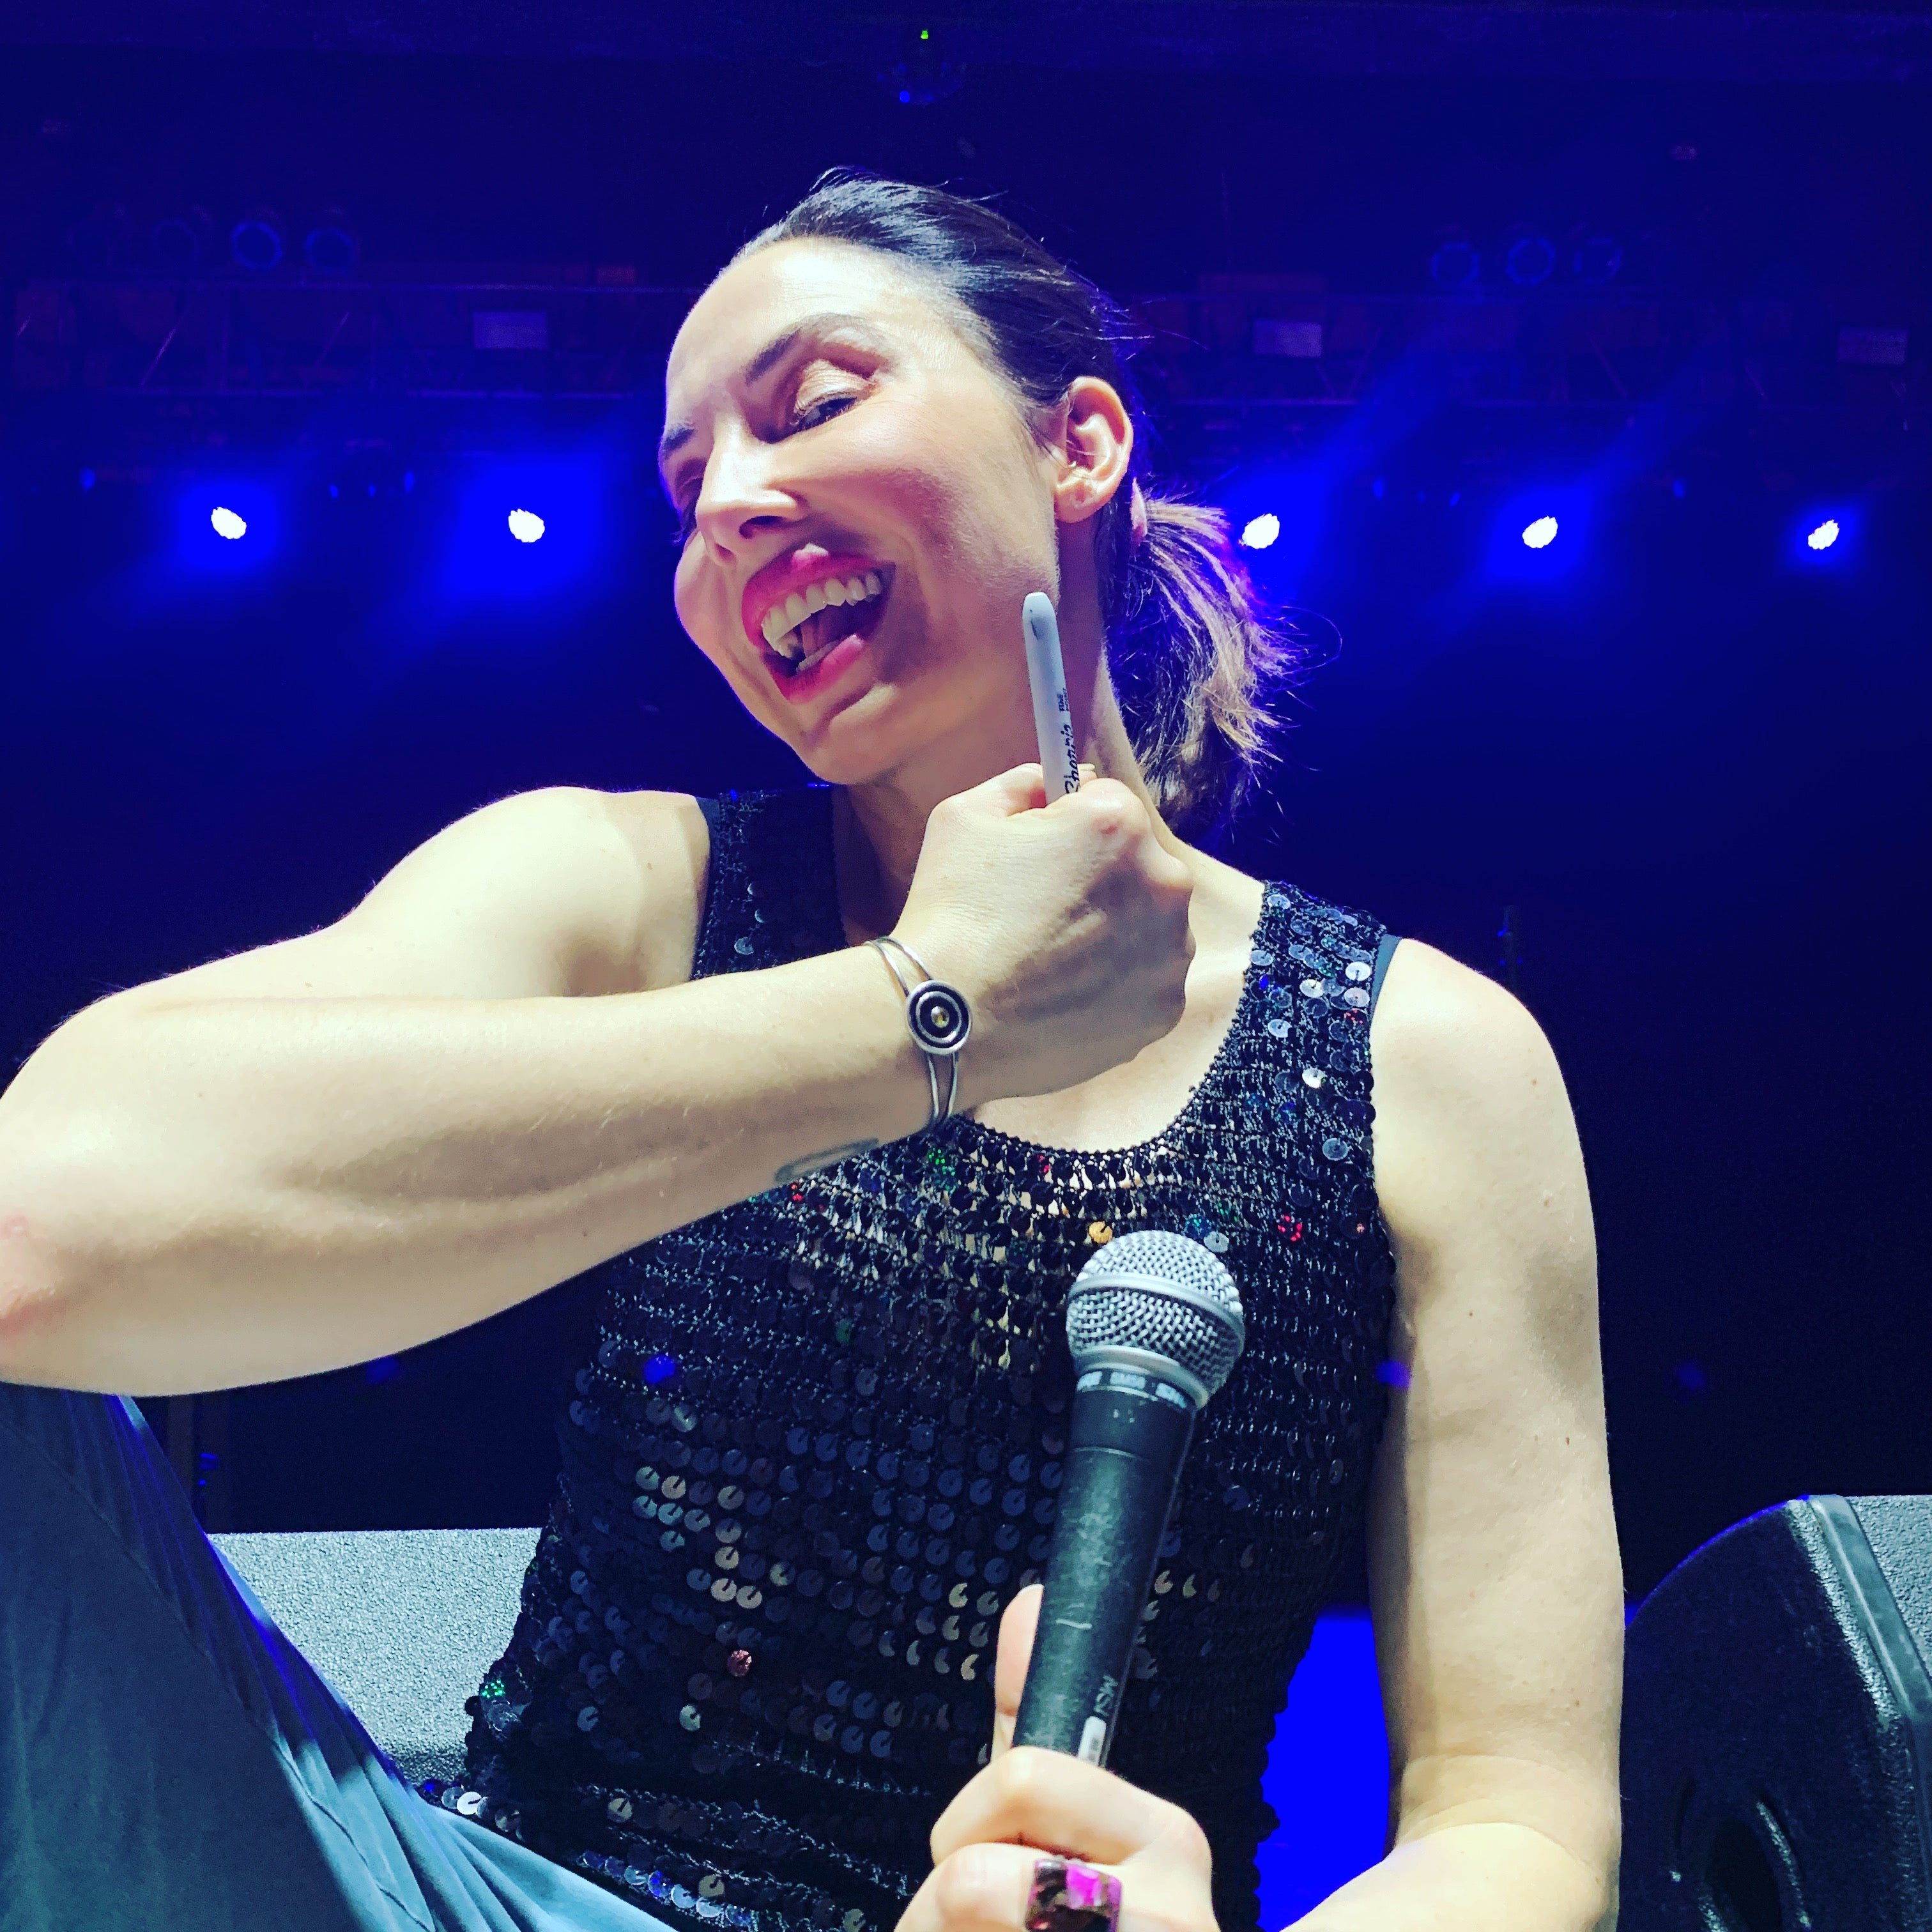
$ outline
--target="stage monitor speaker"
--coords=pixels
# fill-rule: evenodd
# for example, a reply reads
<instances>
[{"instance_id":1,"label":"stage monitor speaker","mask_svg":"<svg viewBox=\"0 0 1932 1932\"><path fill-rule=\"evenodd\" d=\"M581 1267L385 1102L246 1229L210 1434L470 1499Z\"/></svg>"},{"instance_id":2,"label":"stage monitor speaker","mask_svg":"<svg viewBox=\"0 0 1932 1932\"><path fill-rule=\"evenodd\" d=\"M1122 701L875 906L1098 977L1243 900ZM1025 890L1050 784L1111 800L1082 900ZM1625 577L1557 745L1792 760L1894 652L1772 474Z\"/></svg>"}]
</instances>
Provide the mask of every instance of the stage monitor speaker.
<instances>
[{"instance_id":1,"label":"stage monitor speaker","mask_svg":"<svg viewBox=\"0 0 1932 1932\"><path fill-rule=\"evenodd\" d=\"M1744 1520L1692 1554L1643 1602L1628 1630L1623 1744L1624 1827L1621 1932L1932 1932L1932 1496L1800 1498Z\"/></svg>"}]
</instances>

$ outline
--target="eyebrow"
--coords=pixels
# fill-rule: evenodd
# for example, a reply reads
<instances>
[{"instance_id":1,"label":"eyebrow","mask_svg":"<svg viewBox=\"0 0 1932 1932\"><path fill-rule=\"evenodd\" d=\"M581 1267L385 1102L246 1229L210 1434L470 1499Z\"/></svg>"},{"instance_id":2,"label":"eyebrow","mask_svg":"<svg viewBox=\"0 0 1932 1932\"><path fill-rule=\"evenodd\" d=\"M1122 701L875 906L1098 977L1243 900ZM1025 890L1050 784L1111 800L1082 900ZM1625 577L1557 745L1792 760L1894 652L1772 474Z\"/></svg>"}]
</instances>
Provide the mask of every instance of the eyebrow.
<instances>
[{"instance_id":1,"label":"eyebrow","mask_svg":"<svg viewBox=\"0 0 1932 1932\"><path fill-rule=\"evenodd\" d=\"M842 331L857 332L876 342L877 335L866 317L849 312L822 311L806 317L770 340L745 366L740 379L746 387L759 381L808 336ZM657 460L661 480L669 484L664 473L668 460L694 434L694 425L687 423L668 427L658 446Z\"/></svg>"}]
</instances>

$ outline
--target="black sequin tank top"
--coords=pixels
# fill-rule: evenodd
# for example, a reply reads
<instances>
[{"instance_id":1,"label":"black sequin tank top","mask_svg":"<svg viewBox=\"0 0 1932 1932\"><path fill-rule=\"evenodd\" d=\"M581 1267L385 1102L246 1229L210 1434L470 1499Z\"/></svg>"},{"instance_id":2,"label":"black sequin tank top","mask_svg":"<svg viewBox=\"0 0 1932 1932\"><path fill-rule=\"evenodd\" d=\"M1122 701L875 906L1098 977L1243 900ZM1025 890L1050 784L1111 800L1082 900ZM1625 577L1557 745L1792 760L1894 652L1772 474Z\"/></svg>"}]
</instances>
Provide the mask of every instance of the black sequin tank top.
<instances>
[{"instance_id":1,"label":"black sequin tank top","mask_svg":"<svg viewBox=\"0 0 1932 1932\"><path fill-rule=\"evenodd\" d=\"M1064 1322L1066 1288L1096 1245L1132 1228L1175 1228L1203 1240L1234 1272L1247 1314L1246 1350L1200 1421L1154 1582L1110 1764L1124 1777L1188 1808L1209 1835L1222 1932L1256 1927L1254 1849L1275 1823L1259 1789L1273 1726L1345 1540L1358 1526L1383 1413L1382 1366L1394 1269L1372 1183L1368 1011L1379 926L1283 884L1268 886L1237 1015L1208 1073L1174 1122L1139 1146L1102 1152L1052 1150L958 1118L709 1215L578 1277L585 1342L559 1388L561 1474L507 1648L472 1699L465 1780L424 1794L513 1835L676 1926L773 1932L889 1932L927 1871L934 1819L988 1755L994 1638L1005 1604L1045 1567L1072 1382ZM842 946L829 787L720 800L694 973L756 970Z\"/></svg>"}]
</instances>

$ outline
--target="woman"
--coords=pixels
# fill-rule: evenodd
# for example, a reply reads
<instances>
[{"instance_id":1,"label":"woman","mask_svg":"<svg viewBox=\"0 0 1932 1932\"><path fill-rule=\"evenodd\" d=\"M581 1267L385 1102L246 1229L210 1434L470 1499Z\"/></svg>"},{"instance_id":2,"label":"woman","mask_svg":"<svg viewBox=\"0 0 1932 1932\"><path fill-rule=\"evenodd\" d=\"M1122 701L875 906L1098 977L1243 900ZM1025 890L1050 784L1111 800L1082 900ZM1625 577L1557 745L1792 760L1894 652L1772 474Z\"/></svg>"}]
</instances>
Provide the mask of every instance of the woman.
<instances>
[{"instance_id":1,"label":"woman","mask_svg":"<svg viewBox=\"0 0 1932 1932\"><path fill-rule=\"evenodd\" d=\"M559 1426L563 1472L506 1650L475 1700L467 1778L432 1812L354 1764L300 1802L345 1819L362 1867L331 1855L338 1894L407 1900L413 1923L480 1924L474 1874L510 1922L605 1925L616 1895L676 1926L972 1932L1078 1922L1118 1880L1127 1932L1253 1926L1260 1771L1274 1718L1346 1538L1366 1522L1396 1782L1390 1854L1301 1922L1309 1928L1585 1928L1613 1919L1619 1585L1606 1474L1587 1199L1561 1077L1534 1022L1492 984L1367 918L1247 878L1195 846L1238 800L1264 745L1258 692L1280 661L1211 515L1150 488L1114 312L995 214L938 191L841 174L740 250L687 317L668 363L664 476L680 520L679 616L752 715L795 749L826 788L710 800L557 792L504 801L430 841L335 928L112 997L60 1029L0 1104L11 1192L0 1372L62 1389L216 1388L322 1369L427 1340L584 1270L586 1334ZM1111 1769L1006 1748L1048 1542L1071 1377L1060 1321L1067 1282L1098 1244L1133 1226L1179 1227L1224 1255L1249 1310L1247 1349L1202 1420L1160 1560ZM1058 606L1087 784L1045 803L1017 622L1022 597L1044 586ZM958 987L973 1015L956 1091L907 1034L897 977L908 963ZM20 1408L15 1438L92 1426Z\"/></svg>"}]
</instances>

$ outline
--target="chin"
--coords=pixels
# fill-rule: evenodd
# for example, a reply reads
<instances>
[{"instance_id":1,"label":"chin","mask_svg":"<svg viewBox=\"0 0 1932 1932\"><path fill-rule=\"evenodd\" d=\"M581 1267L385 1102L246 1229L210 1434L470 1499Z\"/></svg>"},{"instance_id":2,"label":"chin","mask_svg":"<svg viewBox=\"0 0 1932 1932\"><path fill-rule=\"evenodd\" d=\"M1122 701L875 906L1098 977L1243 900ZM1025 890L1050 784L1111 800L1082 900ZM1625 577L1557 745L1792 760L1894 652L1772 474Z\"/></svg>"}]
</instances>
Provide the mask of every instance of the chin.
<instances>
[{"instance_id":1,"label":"chin","mask_svg":"<svg viewBox=\"0 0 1932 1932\"><path fill-rule=\"evenodd\" d=\"M794 751L814 778L823 783L847 788L862 786L886 778L918 754L916 749L892 754L866 734L854 734L850 742L839 742L842 735L835 731L812 746L794 746Z\"/></svg>"},{"instance_id":2,"label":"chin","mask_svg":"<svg viewBox=\"0 0 1932 1932\"><path fill-rule=\"evenodd\" d=\"M792 740L792 748L814 778L822 782L849 788L891 781L898 775L932 762L937 739L934 734L888 729L884 718L874 722L853 715L866 709L863 699L825 718L806 742Z\"/></svg>"}]
</instances>

